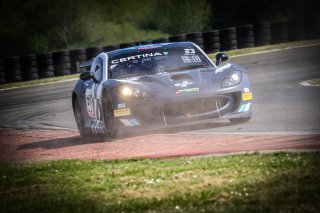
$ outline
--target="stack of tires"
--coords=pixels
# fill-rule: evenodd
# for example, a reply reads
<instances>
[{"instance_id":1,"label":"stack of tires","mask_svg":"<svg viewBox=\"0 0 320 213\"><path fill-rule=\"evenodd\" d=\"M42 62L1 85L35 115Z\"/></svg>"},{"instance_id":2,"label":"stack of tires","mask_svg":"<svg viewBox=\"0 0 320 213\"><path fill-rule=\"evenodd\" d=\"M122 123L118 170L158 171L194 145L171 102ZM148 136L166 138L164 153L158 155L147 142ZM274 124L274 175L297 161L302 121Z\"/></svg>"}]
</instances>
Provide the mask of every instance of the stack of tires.
<instances>
[{"instance_id":1,"label":"stack of tires","mask_svg":"<svg viewBox=\"0 0 320 213\"><path fill-rule=\"evenodd\" d=\"M271 44L271 32L270 23L266 22L258 24L257 24L253 26L254 38L255 42L255 46L262 46Z\"/></svg>"},{"instance_id":2,"label":"stack of tires","mask_svg":"<svg viewBox=\"0 0 320 213\"><path fill-rule=\"evenodd\" d=\"M114 45L108 45L104 47L103 46L103 51L106 52L107 52L120 49L120 45L116 44Z\"/></svg>"},{"instance_id":3,"label":"stack of tires","mask_svg":"<svg viewBox=\"0 0 320 213\"><path fill-rule=\"evenodd\" d=\"M233 28L229 28L221 30L220 31L220 39L221 49L222 51L233 50L238 48L237 43L237 32L235 27L231 27Z\"/></svg>"},{"instance_id":4,"label":"stack of tires","mask_svg":"<svg viewBox=\"0 0 320 213\"><path fill-rule=\"evenodd\" d=\"M3 59L0 59L0 84L2 84L6 83L5 69L4 68Z\"/></svg>"},{"instance_id":5,"label":"stack of tires","mask_svg":"<svg viewBox=\"0 0 320 213\"><path fill-rule=\"evenodd\" d=\"M120 45L120 49L128 48L131 47L136 46L135 42L129 42L125 43L121 43Z\"/></svg>"},{"instance_id":6,"label":"stack of tires","mask_svg":"<svg viewBox=\"0 0 320 213\"><path fill-rule=\"evenodd\" d=\"M54 69L52 55L51 53L44 53L46 54L42 54L36 55L37 64L38 70L39 78L43 78L52 77L54 76Z\"/></svg>"},{"instance_id":7,"label":"stack of tires","mask_svg":"<svg viewBox=\"0 0 320 213\"><path fill-rule=\"evenodd\" d=\"M83 62L87 60L86 54L86 50L84 49L74 49L76 50L71 50L69 51L70 57L71 69L71 73L79 73L87 70L84 68L79 68L80 62Z\"/></svg>"},{"instance_id":8,"label":"stack of tires","mask_svg":"<svg viewBox=\"0 0 320 213\"><path fill-rule=\"evenodd\" d=\"M238 48L246 48L255 47L254 34L253 29L253 25L243 25L245 26L241 26L237 27L237 36Z\"/></svg>"},{"instance_id":9,"label":"stack of tires","mask_svg":"<svg viewBox=\"0 0 320 213\"><path fill-rule=\"evenodd\" d=\"M279 21L281 22L275 22L271 24L271 43L274 44L283 43L288 42L288 33L287 22L283 21Z\"/></svg>"},{"instance_id":10,"label":"stack of tires","mask_svg":"<svg viewBox=\"0 0 320 213\"><path fill-rule=\"evenodd\" d=\"M68 51L58 51L60 52L55 52L51 55L53 56L54 70L55 76L60 76L67 75L71 74L71 67L69 53Z\"/></svg>"},{"instance_id":11,"label":"stack of tires","mask_svg":"<svg viewBox=\"0 0 320 213\"><path fill-rule=\"evenodd\" d=\"M306 19L305 19L304 23L305 27L306 38L309 39L315 39L320 38L320 18L318 17L310 17Z\"/></svg>"},{"instance_id":12,"label":"stack of tires","mask_svg":"<svg viewBox=\"0 0 320 213\"><path fill-rule=\"evenodd\" d=\"M20 57L21 70L22 74L22 78L24 81L27 80L32 80L39 79L37 64L36 57L35 55L28 55Z\"/></svg>"},{"instance_id":13,"label":"stack of tires","mask_svg":"<svg viewBox=\"0 0 320 213\"><path fill-rule=\"evenodd\" d=\"M288 40L291 41L300 41L305 39L304 22L302 19L296 19L288 21Z\"/></svg>"},{"instance_id":14,"label":"stack of tires","mask_svg":"<svg viewBox=\"0 0 320 213\"><path fill-rule=\"evenodd\" d=\"M172 42L182 42L186 41L186 35L184 34L180 34L182 35L178 35L169 37L169 41Z\"/></svg>"},{"instance_id":15,"label":"stack of tires","mask_svg":"<svg viewBox=\"0 0 320 213\"><path fill-rule=\"evenodd\" d=\"M151 42L154 44L161 43L168 43L169 41L169 39L167 38L157 38L159 39L155 39Z\"/></svg>"},{"instance_id":16,"label":"stack of tires","mask_svg":"<svg viewBox=\"0 0 320 213\"><path fill-rule=\"evenodd\" d=\"M96 57L97 55L103 52L103 48L101 47L90 47L86 49L86 52L87 60L89 60Z\"/></svg>"},{"instance_id":17,"label":"stack of tires","mask_svg":"<svg viewBox=\"0 0 320 213\"><path fill-rule=\"evenodd\" d=\"M218 30L214 30L216 31L212 31L203 33L204 45L204 49L206 53L212 53L219 52L220 50L220 31Z\"/></svg>"},{"instance_id":18,"label":"stack of tires","mask_svg":"<svg viewBox=\"0 0 320 213\"><path fill-rule=\"evenodd\" d=\"M21 70L20 62L19 57L9 57L11 58L6 58L4 61L5 69L6 81L9 82L18 82L22 81Z\"/></svg>"},{"instance_id":19,"label":"stack of tires","mask_svg":"<svg viewBox=\"0 0 320 213\"><path fill-rule=\"evenodd\" d=\"M203 36L202 32L192 32L194 33L190 33L186 34L186 40L192 42L196 44L202 49L204 49L204 43Z\"/></svg>"}]
</instances>

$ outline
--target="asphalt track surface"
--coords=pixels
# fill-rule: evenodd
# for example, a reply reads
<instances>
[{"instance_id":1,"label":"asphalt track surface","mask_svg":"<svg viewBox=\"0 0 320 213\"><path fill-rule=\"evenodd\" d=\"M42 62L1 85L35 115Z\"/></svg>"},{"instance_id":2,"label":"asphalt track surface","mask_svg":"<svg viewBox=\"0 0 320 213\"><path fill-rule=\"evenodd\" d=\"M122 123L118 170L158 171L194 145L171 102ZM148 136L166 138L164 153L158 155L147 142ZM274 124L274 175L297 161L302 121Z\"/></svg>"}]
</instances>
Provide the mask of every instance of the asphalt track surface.
<instances>
[{"instance_id":1,"label":"asphalt track surface","mask_svg":"<svg viewBox=\"0 0 320 213\"><path fill-rule=\"evenodd\" d=\"M258 135L275 134L293 135L298 134L320 134L320 87L308 87L300 85L299 83L306 80L316 78L320 78L320 45L302 47L236 57L229 59L229 62L238 64L244 66L247 70L251 80L254 97L253 106L254 113L252 119L249 123L238 125L230 125L228 121L220 121L204 126L194 126L176 130L185 134L207 135L222 134L254 134ZM13 89L0 91L0 128L23 128L76 130L76 125L73 116L71 104L71 92L75 82L73 81Z\"/></svg>"}]
</instances>

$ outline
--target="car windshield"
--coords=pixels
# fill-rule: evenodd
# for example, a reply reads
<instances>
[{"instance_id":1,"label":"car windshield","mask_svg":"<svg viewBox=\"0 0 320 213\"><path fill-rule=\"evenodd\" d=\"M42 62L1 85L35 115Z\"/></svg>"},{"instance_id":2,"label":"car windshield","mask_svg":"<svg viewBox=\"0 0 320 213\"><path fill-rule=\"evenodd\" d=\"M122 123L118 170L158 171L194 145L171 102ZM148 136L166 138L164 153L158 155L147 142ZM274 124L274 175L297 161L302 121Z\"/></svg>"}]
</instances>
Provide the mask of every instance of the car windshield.
<instances>
[{"instance_id":1,"label":"car windshield","mask_svg":"<svg viewBox=\"0 0 320 213\"><path fill-rule=\"evenodd\" d=\"M109 58L109 78L116 79L126 78L144 75L148 75L153 74L167 72L172 72L195 69L212 67L212 65L205 56L195 47L167 47L155 46L154 48L138 49L139 51L134 52L130 54L122 54L115 56Z\"/></svg>"}]
</instances>

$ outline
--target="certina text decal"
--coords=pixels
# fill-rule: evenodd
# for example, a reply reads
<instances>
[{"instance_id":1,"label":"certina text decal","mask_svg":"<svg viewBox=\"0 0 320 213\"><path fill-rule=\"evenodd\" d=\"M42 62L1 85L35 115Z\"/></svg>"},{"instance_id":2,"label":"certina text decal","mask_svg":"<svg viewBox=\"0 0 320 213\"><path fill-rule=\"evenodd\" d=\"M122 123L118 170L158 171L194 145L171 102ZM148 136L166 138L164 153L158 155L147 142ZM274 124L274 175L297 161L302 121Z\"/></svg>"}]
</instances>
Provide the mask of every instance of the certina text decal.
<instances>
[{"instance_id":1,"label":"certina text decal","mask_svg":"<svg viewBox=\"0 0 320 213\"><path fill-rule=\"evenodd\" d=\"M189 88L187 89L183 89L176 91L176 93L177 95L182 94L190 93L199 92L199 88Z\"/></svg>"},{"instance_id":2,"label":"certina text decal","mask_svg":"<svg viewBox=\"0 0 320 213\"><path fill-rule=\"evenodd\" d=\"M215 73L218 74L216 73L222 72L227 69L231 67L233 65L229 64L227 64L223 66L216 69Z\"/></svg>"},{"instance_id":3,"label":"certina text decal","mask_svg":"<svg viewBox=\"0 0 320 213\"><path fill-rule=\"evenodd\" d=\"M149 53L141 54L125 57L126 58L115 59L111 61L111 64L116 64L132 60L143 58L152 57L159 56L163 56L163 54L159 52L154 52L156 53Z\"/></svg>"}]
</instances>

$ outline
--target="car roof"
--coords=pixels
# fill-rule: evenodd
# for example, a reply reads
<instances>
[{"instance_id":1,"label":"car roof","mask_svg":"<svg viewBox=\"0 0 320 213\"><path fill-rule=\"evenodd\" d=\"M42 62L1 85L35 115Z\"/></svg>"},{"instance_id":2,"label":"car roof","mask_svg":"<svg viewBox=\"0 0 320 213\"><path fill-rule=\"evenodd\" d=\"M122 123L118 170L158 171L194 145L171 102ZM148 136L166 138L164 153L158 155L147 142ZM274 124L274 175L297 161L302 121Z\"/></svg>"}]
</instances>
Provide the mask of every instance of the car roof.
<instances>
[{"instance_id":1,"label":"car roof","mask_svg":"<svg viewBox=\"0 0 320 213\"><path fill-rule=\"evenodd\" d=\"M174 42L170 43L162 43L143 45L131 47L126 48L112 51L105 53L109 56L107 57L113 57L119 55L133 53L138 53L142 50L154 49L167 47L171 48L172 47L187 47L194 46L194 43L190 42Z\"/></svg>"}]
</instances>

